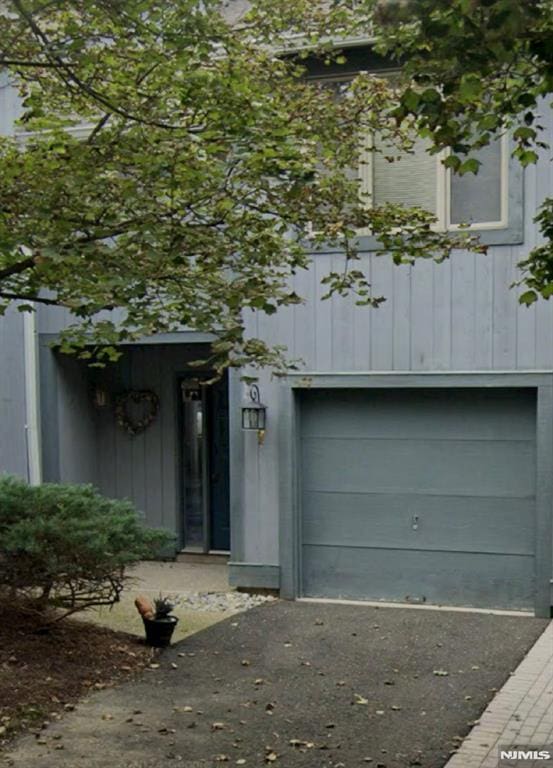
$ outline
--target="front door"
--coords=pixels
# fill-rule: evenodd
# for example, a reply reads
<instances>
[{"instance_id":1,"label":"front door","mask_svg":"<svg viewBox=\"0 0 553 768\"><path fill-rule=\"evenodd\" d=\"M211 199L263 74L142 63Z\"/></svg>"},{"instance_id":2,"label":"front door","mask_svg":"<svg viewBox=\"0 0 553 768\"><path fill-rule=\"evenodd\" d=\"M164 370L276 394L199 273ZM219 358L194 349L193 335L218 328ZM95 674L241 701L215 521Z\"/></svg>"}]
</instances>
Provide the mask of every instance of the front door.
<instances>
[{"instance_id":1,"label":"front door","mask_svg":"<svg viewBox=\"0 0 553 768\"><path fill-rule=\"evenodd\" d=\"M183 378L180 382L181 406L181 480L183 545L186 550L206 552L214 550L227 552L230 548L229 497L229 438L228 415L228 380L226 376L214 384L207 384L210 375L197 375Z\"/></svg>"}]
</instances>

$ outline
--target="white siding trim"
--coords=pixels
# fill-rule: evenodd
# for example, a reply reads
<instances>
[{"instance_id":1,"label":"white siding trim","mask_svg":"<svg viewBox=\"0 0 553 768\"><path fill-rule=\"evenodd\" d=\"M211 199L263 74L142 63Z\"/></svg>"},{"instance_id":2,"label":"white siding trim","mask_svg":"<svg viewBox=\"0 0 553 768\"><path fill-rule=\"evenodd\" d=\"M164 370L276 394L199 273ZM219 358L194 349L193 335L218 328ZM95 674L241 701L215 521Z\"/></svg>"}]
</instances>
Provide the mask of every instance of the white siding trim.
<instances>
[{"instance_id":1,"label":"white siding trim","mask_svg":"<svg viewBox=\"0 0 553 768\"><path fill-rule=\"evenodd\" d=\"M24 313L23 320L25 377L25 404L26 422L25 426L26 434L28 474L28 480L31 485L39 485L42 481L41 440L40 425L39 384L38 349L38 338L36 324L36 315L34 311Z\"/></svg>"}]
</instances>

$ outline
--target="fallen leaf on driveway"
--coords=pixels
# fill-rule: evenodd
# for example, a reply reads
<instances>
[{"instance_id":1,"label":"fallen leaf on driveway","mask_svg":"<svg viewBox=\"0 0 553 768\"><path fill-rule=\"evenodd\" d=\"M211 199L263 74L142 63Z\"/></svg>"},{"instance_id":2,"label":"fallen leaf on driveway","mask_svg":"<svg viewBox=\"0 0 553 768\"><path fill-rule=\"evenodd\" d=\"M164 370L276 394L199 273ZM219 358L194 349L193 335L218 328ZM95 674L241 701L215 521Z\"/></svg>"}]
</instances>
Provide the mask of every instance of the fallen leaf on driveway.
<instances>
[{"instance_id":1,"label":"fallen leaf on driveway","mask_svg":"<svg viewBox=\"0 0 553 768\"><path fill-rule=\"evenodd\" d=\"M278 759L278 755L273 751L270 752L265 755L265 761L270 763L275 761Z\"/></svg>"},{"instance_id":2,"label":"fallen leaf on driveway","mask_svg":"<svg viewBox=\"0 0 553 768\"><path fill-rule=\"evenodd\" d=\"M354 703L358 705L368 705L369 702L370 701L359 694L355 693L354 695L355 699Z\"/></svg>"},{"instance_id":3,"label":"fallen leaf on driveway","mask_svg":"<svg viewBox=\"0 0 553 768\"><path fill-rule=\"evenodd\" d=\"M433 670L433 674L436 676L448 676L449 674L447 671L439 669L435 670Z\"/></svg>"},{"instance_id":4,"label":"fallen leaf on driveway","mask_svg":"<svg viewBox=\"0 0 553 768\"><path fill-rule=\"evenodd\" d=\"M310 749L314 747L314 743L312 742L305 741L300 739L291 739L289 742L290 745L297 748L301 747L305 748Z\"/></svg>"}]
</instances>

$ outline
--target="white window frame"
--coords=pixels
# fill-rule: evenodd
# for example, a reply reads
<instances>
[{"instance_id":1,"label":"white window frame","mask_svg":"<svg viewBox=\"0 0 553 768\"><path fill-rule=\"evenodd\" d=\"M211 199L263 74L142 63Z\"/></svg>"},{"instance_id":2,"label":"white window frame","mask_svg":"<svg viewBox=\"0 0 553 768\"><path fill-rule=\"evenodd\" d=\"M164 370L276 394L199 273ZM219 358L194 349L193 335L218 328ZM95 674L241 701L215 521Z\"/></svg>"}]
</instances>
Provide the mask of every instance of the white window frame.
<instances>
[{"instance_id":1,"label":"white window frame","mask_svg":"<svg viewBox=\"0 0 553 768\"><path fill-rule=\"evenodd\" d=\"M374 168L372 147L373 147L373 136L371 135L365 140L364 145L368 149L362 149L360 156L361 161L358 172L358 177L360 181L360 197L366 204L367 209L372 208L374 203ZM436 209L434 213L437 219L432 229L440 231L444 229L446 218L446 184L445 173L441 172L446 170L442 162L445 154L440 152L436 157ZM357 231L360 236L372 236L372 231L368 228L362 228Z\"/></svg>"},{"instance_id":2,"label":"white window frame","mask_svg":"<svg viewBox=\"0 0 553 768\"><path fill-rule=\"evenodd\" d=\"M434 213L437 219L433 228L438 231L475 231L503 229L508 227L509 211L509 144L507 135L502 135L500 139L501 145L500 192L500 219L495 221L488 221L476 222L464 225L451 222L451 187L453 171L444 166L444 161L449 153L445 151L436 154L436 209ZM368 209L372 207L374 199L374 165L372 161L372 136L365 140L366 149L362 149L358 176L360 183L360 194ZM370 229L364 227L358 231L359 235L371 235Z\"/></svg>"},{"instance_id":3,"label":"white window frame","mask_svg":"<svg viewBox=\"0 0 553 768\"><path fill-rule=\"evenodd\" d=\"M444 217L444 228L448 231L493 230L498 229L507 228L509 217L509 140L507 135L503 134L499 139L500 143L500 216L499 220L478 222L466 225L456 224L451 222L451 183L453 171L450 169L445 169L442 163L442 168L446 171L445 180L444 200L445 204ZM475 178L478 179L478 173Z\"/></svg>"}]
</instances>

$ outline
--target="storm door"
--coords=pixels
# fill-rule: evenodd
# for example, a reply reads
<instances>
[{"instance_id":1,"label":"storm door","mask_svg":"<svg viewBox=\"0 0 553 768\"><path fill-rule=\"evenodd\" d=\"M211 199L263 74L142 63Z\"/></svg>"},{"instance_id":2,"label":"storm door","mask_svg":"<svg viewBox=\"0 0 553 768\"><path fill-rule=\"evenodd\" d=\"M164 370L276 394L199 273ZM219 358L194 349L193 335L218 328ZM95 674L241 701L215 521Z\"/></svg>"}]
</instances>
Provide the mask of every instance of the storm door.
<instances>
[{"instance_id":1,"label":"storm door","mask_svg":"<svg viewBox=\"0 0 553 768\"><path fill-rule=\"evenodd\" d=\"M226 376L214 384L205 383L210 379L210 374L203 376L190 376L180 380L181 407L180 431L181 437L181 482L183 546L185 550L195 552L226 551L230 549L229 505L229 439L228 416L228 384Z\"/></svg>"}]
</instances>

